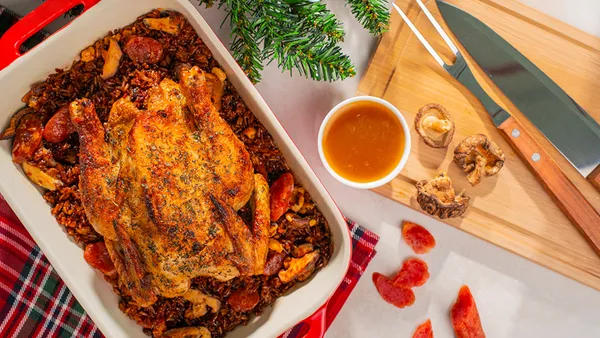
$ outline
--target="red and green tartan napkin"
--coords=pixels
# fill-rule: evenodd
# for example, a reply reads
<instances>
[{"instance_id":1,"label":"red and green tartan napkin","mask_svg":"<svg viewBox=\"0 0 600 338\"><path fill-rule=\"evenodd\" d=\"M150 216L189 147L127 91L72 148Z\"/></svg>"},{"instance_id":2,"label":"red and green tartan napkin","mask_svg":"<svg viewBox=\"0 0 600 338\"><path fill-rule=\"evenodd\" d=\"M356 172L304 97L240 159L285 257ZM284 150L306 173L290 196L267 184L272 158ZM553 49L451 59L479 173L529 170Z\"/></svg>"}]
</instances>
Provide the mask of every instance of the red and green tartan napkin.
<instances>
[{"instance_id":1,"label":"red and green tartan napkin","mask_svg":"<svg viewBox=\"0 0 600 338\"><path fill-rule=\"evenodd\" d=\"M0 194L0 337L104 337L74 297L50 264ZM326 315L326 327L328 328L338 313L376 252L374 248L378 241L378 236L348 219L348 226L351 233L353 251L351 264L345 278L328 303ZM300 338L308 325L300 323L282 335L286 338Z\"/></svg>"}]
</instances>

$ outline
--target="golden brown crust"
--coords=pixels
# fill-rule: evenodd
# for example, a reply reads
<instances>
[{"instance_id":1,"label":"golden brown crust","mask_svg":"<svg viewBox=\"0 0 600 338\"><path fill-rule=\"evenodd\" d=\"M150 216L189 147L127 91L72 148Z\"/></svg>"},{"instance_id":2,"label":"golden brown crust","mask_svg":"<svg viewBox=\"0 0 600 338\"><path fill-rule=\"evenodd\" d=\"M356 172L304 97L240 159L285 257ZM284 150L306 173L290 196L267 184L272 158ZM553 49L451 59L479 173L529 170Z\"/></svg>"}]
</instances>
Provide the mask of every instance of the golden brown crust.
<instances>
[{"instance_id":1,"label":"golden brown crust","mask_svg":"<svg viewBox=\"0 0 600 338\"><path fill-rule=\"evenodd\" d=\"M125 96L114 103L108 119L106 135L90 101L85 99L71 103L71 117L79 134L81 149L81 181L82 200L88 216L98 232L107 237L107 247L118 271L121 282L140 306L148 306L154 303L158 296L171 297L181 296L187 292L194 277L209 276L225 281L241 275L263 274L268 248L270 217L268 183L262 175L254 173L246 148L214 109L204 75L198 68L181 71L182 87L168 78L150 90L146 103L148 110L139 110ZM238 209L245 205L252 196L253 222L249 228L237 213Z\"/></svg>"},{"instance_id":2,"label":"golden brown crust","mask_svg":"<svg viewBox=\"0 0 600 338\"><path fill-rule=\"evenodd\" d=\"M453 119L445 107L436 103L430 103L421 108L415 117L415 129L424 142L431 147L436 148L443 148L447 147L453 138L455 131L455 124Z\"/></svg>"}]
</instances>

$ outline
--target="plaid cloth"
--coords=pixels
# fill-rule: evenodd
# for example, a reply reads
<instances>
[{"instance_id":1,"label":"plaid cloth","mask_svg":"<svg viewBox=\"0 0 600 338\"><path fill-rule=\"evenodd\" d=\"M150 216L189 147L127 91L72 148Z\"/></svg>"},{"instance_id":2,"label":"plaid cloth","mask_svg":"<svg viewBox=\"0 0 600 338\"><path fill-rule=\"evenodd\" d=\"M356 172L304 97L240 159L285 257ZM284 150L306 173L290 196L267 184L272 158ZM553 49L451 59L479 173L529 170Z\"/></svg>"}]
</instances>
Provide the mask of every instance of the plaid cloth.
<instances>
[{"instance_id":1,"label":"plaid cloth","mask_svg":"<svg viewBox=\"0 0 600 338\"><path fill-rule=\"evenodd\" d=\"M73 296L0 194L0 337L104 337ZM353 251L352 260L347 274L342 283L329 301L326 310L326 327L328 327L336 316L375 253L374 247L378 241L378 236L353 222L348 220L348 225L351 232ZM307 330L307 324L301 323L284 333L283 338L301 338Z\"/></svg>"}]
</instances>

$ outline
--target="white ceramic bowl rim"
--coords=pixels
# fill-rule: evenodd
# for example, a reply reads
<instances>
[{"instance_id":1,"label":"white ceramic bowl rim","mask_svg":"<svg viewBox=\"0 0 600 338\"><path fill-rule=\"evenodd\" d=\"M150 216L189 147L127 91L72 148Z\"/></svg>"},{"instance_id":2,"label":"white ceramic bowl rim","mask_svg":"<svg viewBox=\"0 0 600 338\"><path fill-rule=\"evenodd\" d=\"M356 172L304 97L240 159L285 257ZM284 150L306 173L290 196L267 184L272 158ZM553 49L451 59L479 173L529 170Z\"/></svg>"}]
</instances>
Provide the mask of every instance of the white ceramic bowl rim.
<instances>
[{"instance_id":1,"label":"white ceramic bowl rim","mask_svg":"<svg viewBox=\"0 0 600 338\"><path fill-rule=\"evenodd\" d=\"M397 108L387 101L377 97L371 96L357 96L345 100L336 105L326 116L320 127L318 137L318 150L321 161L327 170L335 179L348 186L361 189L371 189L383 186L399 175L406 163L410 154L411 144L410 130L406 121L401 113ZM378 180L370 182L355 182L347 179L341 176L332 169L324 155L322 143L325 129L332 117L343 107L349 104L360 101L371 101L383 105L396 115L402 126L405 136L405 142L402 157L394 169L386 176Z\"/></svg>"}]
</instances>

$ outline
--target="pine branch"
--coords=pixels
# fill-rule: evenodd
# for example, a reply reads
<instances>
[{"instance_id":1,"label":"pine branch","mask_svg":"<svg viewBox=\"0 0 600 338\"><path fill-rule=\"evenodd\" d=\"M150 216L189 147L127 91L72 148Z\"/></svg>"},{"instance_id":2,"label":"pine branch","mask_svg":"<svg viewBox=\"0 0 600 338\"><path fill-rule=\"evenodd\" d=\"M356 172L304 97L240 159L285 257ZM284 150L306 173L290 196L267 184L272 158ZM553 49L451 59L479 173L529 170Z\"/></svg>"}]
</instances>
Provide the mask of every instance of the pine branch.
<instances>
[{"instance_id":1,"label":"pine branch","mask_svg":"<svg viewBox=\"0 0 600 338\"><path fill-rule=\"evenodd\" d=\"M350 6L352 12L360 23L374 35L382 35L389 27L389 19L390 15L387 0L346 0Z\"/></svg>"},{"instance_id":2,"label":"pine branch","mask_svg":"<svg viewBox=\"0 0 600 338\"><path fill-rule=\"evenodd\" d=\"M342 23L336 19L335 15L328 10L325 5L319 2L306 1L303 3L296 3L291 5L292 12L296 14L301 26L299 30L306 31L315 39L322 39L325 37L332 42L341 42L344 40L345 34Z\"/></svg>"},{"instance_id":3,"label":"pine branch","mask_svg":"<svg viewBox=\"0 0 600 338\"><path fill-rule=\"evenodd\" d=\"M291 71L295 68L300 75L318 80L329 81L346 78L355 74L353 66L348 56L342 53L337 43L343 40L344 34L341 23L335 17L323 4L305 0L287 0L287 7L278 1L264 0L257 4L256 22L260 32L264 35L264 57L272 62L276 60L282 71Z\"/></svg>"},{"instance_id":4,"label":"pine branch","mask_svg":"<svg viewBox=\"0 0 600 338\"><path fill-rule=\"evenodd\" d=\"M331 81L345 78L355 75L354 67L349 57L343 53L339 45L344 39L344 32L342 24L327 8L320 0L197 0L202 4L210 6L216 3L227 12L233 41L230 47L231 52L242 68L253 82L259 82L264 63L276 61L280 69L292 73L295 68L300 75L317 80ZM375 34L382 34L387 28L389 17L386 0L346 0L354 14L363 26Z\"/></svg>"},{"instance_id":5,"label":"pine branch","mask_svg":"<svg viewBox=\"0 0 600 338\"><path fill-rule=\"evenodd\" d=\"M222 0L219 6L226 6L230 21L232 42L230 48L233 56L245 72L252 82L256 83L260 81L263 68L263 57L257 42L259 38L254 26L249 17L252 11L250 4L254 0Z\"/></svg>"}]
</instances>

